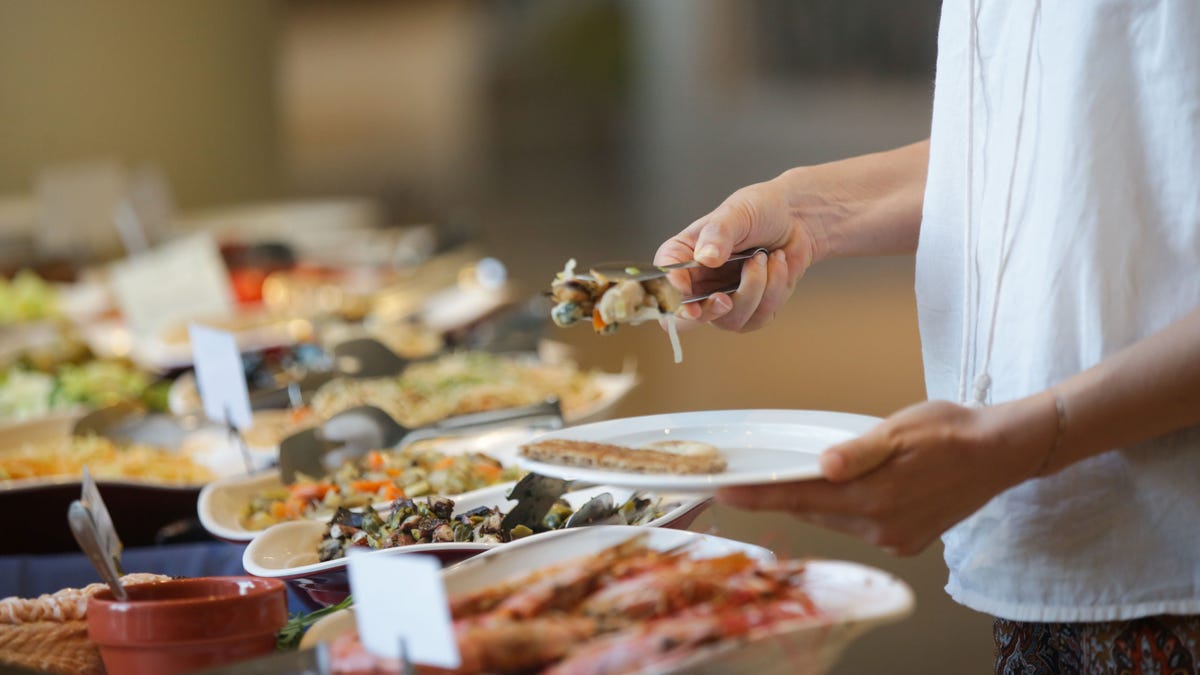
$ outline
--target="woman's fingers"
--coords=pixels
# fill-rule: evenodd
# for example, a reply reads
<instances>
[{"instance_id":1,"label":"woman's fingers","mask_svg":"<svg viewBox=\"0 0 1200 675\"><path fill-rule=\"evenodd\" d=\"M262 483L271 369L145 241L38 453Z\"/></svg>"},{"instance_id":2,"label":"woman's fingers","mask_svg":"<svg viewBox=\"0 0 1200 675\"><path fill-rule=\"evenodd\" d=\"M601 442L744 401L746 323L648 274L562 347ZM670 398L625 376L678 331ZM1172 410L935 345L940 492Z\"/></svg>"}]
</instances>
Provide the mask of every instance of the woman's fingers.
<instances>
[{"instance_id":1,"label":"woman's fingers","mask_svg":"<svg viewBox=\"0 0 1200 675\"><path fill-rule=\"evenodd\" d=\"M788 299L792 291L789 281L789 272L785 253L781 250L776 250L769 255L767 266L767 277L765 289L761 300L750 319L742 327L743 331L757 330L773 320L776 313Z\"/></svg>"},{"instance_id":2,"label":"woman's fingers","mask_svg":"<svg viewBox=\"0 0 1200 675\"><path fill-rule=\"evenodd\" d=\"M836 512L842 511L845 505L844 490L838 486L823 480L811 480L794 482L722 488L717 493L716 498L719 503L751 511L785 511L795 513Z\"/></svg>"},{"instance_id":3,"label":"woman's fingers","mask_svg":"<svg viewBox=\"0 0 1200 675\"><path fill-rule=\"evenodd\" d=\"M767 256L763 254L758 254L743 264L740 282L736 293L733 297L733 304L731 309L721 317L712 320L713 324L724 329L738 331L745 330L746 324L758 309L766 289L768 269Z\"/></svg>"},{"instance_id":4,"label":"woman's fingers","mask_svg":"<svg viewBox=\"0 0 1200 675\"><path fill-rule=\"evenodd\" d=\"M732 307L732 301L727 294L717 294L705 300L682 305L676 316L683 320L677 324L678 329L685 330L707 323L726 314Z\"/></svg>"},{"instance_id":5,"label":"woman's fingers","mask_svg":"<svg viewBox=\"0 0 1200 675\"><path fill-rule=\"evenodd\" d=\"M693 258L694 235L686 231L663 243L656 252L653 263L660 266L689 261ZM684 296L692 294L692 278L687 270L676 270L668 273L668 281L682 292Z\"/></svg>"},{"instance_id":6,"label":"woman's fingers","mask_svg":"<svg viewBox=\"0 0 1200 675\"><path fill-rule=\"evenodd\" d=\"M819 460L823 476L830 481L839 483L856 479L872 471L885 463L895 452L895 447L886 434L877 427L862 436L829 448L823 452Z\"/></svg>"},{"instance_id":7,"label":"woman's fingers","mask_svg":"<svg viewBox=\"0 0 1200 675\"><path fill-rule=\"evenodd\" d=\"M737 198L737 193L711 213L701 224L697 232L693 259L708 267L716 267L724 264L736 249L740 245L748 238L753 224L751 215L754 210L748 205L742 204L742 200Z\"/></svg>"}]
</instances>

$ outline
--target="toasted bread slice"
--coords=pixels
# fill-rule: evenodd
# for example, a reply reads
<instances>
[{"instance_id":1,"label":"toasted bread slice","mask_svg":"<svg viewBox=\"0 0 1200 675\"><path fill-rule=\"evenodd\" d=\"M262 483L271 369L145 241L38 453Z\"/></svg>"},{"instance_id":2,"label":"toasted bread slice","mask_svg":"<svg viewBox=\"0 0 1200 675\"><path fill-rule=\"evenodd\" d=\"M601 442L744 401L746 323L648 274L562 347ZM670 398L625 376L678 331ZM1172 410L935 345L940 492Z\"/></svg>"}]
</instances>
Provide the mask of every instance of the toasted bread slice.
<instances>
[{"instance_id":1,"label":"toasted bread slice","mask_svg":"<svg viewBox=\"0 0 1200 675\"><path fill-rule=\"evenodd\" d=\"M632 448L614 445L564 439L550 439L524 445L520 449L520 455L534 460L563 465L610 469L641 473L694 474L720 473L726 469L726 461L714 447L713 452L694 455L647 448Z\"/></svg>"}]
</instances>

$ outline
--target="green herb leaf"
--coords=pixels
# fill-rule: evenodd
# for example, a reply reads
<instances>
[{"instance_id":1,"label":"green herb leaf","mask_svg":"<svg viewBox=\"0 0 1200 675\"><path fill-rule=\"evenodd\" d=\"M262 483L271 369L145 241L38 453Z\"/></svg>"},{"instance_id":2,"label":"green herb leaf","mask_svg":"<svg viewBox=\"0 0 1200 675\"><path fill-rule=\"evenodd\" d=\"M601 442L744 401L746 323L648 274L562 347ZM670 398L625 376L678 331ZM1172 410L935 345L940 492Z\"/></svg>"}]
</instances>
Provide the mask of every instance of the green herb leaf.
<instances>
[{"instance_id":1,"label":"green herb leaf","mask_svg":"<svg viewBox=\"0 0 1200 675\"><path fill-rule=\"evenodd\" d=\"M347 596L343 601L337 604L308 613L300 613L290 616L288 621L282 629L278 632L276 648L281 651L297 649L304 634L309 627L321 619L337 611L351 607L353 603L353 596Z\"/></svg>"}]
</instances>

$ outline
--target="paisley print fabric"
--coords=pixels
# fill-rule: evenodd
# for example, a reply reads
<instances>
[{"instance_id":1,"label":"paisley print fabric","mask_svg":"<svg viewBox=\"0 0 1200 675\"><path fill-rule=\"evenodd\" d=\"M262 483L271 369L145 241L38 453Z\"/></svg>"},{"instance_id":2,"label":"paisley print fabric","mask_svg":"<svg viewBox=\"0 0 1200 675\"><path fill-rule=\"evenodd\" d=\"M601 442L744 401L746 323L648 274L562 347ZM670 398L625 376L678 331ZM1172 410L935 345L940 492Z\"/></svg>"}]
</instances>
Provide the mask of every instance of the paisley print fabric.
<instances>
[{"instance_id":1,"label":"paisley print fabric","mask_svg":"<svg viewBox=\"0 0 1200 675\"><path fill-rule=\"evenodd\" d=\"M1200 616L1161 615L1126 621L1091 623L1049 623L1019 622L997 619L993 625L996 648L995 671L998 675L1185 675L1200 674Z\"/></svg>"}]
</instances>

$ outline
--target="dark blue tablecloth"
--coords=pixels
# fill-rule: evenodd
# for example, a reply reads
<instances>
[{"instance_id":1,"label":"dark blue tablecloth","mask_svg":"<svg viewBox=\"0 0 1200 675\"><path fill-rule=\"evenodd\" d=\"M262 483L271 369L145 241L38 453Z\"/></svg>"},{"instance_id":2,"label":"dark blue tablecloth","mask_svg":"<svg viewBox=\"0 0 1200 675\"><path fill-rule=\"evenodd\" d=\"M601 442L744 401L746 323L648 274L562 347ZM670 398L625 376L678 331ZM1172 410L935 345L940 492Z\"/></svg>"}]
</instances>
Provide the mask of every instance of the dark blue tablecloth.
<instances>
[{"instance_id":1,"label":"dark blue tablecloth","mask_svg":"<svg viewBox=\"0 0 1200 675\"><path fill-rule=\"evenodd\" d=\"M187 577L245 575L241 562L244 546L219 542L185 543L151 547L126 549L122 556L122 566L127 573L146 572ZM101 580L85 555L81 553L64 554L0 556L0 597L16 596L31 597L69 587L81 587ZM306 609L289 590L289 610L294 612Z\"/></svg>"}]
</instances>

